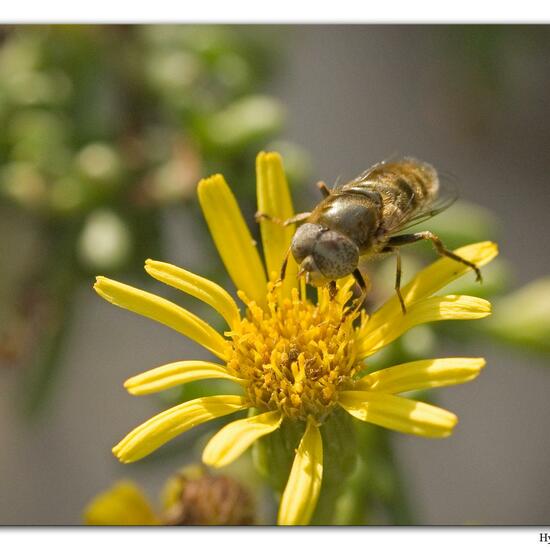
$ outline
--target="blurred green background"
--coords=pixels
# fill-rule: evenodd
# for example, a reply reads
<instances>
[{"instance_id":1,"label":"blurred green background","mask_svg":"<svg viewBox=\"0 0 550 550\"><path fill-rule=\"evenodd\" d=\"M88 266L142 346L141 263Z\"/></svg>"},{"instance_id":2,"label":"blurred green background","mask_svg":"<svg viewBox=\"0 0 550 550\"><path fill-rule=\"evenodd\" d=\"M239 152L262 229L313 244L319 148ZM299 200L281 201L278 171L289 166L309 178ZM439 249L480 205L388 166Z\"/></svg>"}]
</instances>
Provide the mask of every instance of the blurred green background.
<instances>
[{"instance_id":1,"label":"blurred green background","mask_svg":"<svg viewBox=\"0 0 550 550\"><path fill-rule=\"evenodd\" d=\"M471 275L453 289L491 297L495 312L488 320L416 329L371 363L373 368L410 358L452 355L485 356L489 364L477 382L421 396L456 411L461 421L452 439L431 442L401 435L363 434L359 490L341 512L361 523L480 524L546 524L550 511L550 443L546 442L550 381L550 261L544 245L549 230L548 155L550 148L550 28L530 26L86 26L4 26L0 30L0 431L3 450L0 454L0 524L79 524L82 507L119 477L132 477L155 496L168 474L200 457L201 439L213 425L170 445L162 452L134 465L120 466L110 454L111 445L130 429L165 405L193 396L194 386L156 398L130 398L122 388L123 379L149 368L185 357L207 358L198 347L166 329L101 302L90 289L96 274L108 275L171 297L215 323L208 309L145 278L142 266L146 257L172 262L225 283L229 281L216 255L196 201L195 188L200 177L221 171L232 186L252 227L255 208L254 159L258 150L273 149L282 152L298 210L308 210L320 198L313 182L349 179L374 163L395 154L410 154L434 164L459 190L461 201L426 225L452 247L478 240L498 239L502 256L484 271L485 283L481 288ZM393 292L394 260L372 264L374 288L370 306ZM434 256L428 244L411 247L404 259L404 281ZM266 495L261 501L261 520L272 521L273 503ZM231 471L238 477L248 477L246 458Z\"/></svg>"}]
</instances>

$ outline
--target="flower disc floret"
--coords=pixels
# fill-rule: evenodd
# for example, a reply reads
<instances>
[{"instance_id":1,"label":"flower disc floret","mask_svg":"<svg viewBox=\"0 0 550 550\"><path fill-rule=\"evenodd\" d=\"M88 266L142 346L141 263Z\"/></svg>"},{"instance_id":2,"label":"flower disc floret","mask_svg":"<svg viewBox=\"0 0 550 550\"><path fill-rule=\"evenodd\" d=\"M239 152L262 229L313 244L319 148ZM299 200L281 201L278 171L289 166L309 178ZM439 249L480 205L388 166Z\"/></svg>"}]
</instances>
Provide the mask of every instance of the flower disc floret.
<instances>
[{"instance_id":1,"label":"flower disc floret","mask_svg":"<svg viewBox=\"0 0 550 550\"><path fill-rule=\"evenodd\" d=\"M322 300L316 305L300 297L298 289L292 289L291 297L278 301L275 284L268 283L268 309L264 310L240 292L240 297L247 306L247 315L241 321L237 329L229 333L233 341L233 349L227 366L239 378L248 380L247 393L252 404L259 409L280 411L286 418L305 420L311 415L321 422L337 403L339 391L350 388L354 376L357 372L355 341L353 337L353 316L345 314L342 304L337 300Z\"/></svg>"}]
</instances>

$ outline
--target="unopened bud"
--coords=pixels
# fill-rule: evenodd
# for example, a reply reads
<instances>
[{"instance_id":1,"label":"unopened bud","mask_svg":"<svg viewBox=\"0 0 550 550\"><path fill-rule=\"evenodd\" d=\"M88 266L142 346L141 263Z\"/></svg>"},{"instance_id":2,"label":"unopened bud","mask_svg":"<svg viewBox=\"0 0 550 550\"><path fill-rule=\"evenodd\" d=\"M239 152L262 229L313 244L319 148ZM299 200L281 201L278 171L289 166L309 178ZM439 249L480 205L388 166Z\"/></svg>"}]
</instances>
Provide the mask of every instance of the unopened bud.
<instances>
[{"instance_id":1,"label":"unopened bud","mask_svg":"<svg viewBox=\"0 0 550 550\"><path fill-rule=\"evenodd\" d=\"M121 480L107 490L97 495L86 507L83 513L83 518L86 525L97 525L110 526L114 525L123 526L157 525L159 522L153 509L146 496L136 484L128 480Z\"/></svg>"},{"instance_id":2,"label":"unopened bud","mask_svg":"<svg viewBox=\"0 0 550 550\"><path fill-rule=\"evenodd\" d=\"M171 479L167 484L164 497L166 510L164 520L167 525L249 525L254 523L254 507L252 499L249 493L239 482L225 475L213 475L198 467L185 468L178 476Z\"/></svg>"}]
</instances>

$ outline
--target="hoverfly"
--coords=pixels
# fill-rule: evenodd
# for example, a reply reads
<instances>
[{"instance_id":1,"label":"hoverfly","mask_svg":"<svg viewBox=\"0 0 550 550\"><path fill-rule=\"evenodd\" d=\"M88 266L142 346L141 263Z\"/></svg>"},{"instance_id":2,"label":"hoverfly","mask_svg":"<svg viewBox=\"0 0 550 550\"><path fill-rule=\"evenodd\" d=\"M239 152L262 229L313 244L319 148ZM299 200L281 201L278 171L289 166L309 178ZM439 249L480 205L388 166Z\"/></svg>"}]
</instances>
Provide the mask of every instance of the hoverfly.
<instances>
[{"instance_id":1,"label":"hoverfly","mask_svg":"<svg viewBox=\"0 0 550 550\"><path fill-rule=\"evenodd\" d=\"M281 270L281 279L284 278L288 254L292 254L299 266L299 276L306 275L306 282L314 286L330 285L332 295L337 290L335 281L352 274L361 288L360 307L367 293L367 285L358 266L360 260L368 259L380 254L395 253L397 261L395 283L395 288L403 313L407 313L400 288L402 270L401 266L400 247L422 240L430 240L439 255L448 257L472 268L476 274L476 280L481 281L481 272L475 264L448 250L436 235L429 231L395 235L414 225L437 214L452 204L453 200L438 204L439 178L434 167L427 163L408 157L397 160L378 163L347 183L330 190L322 181L317 184L324 197L311 212L304 212L284 221L275 220L262 213L256 215L257 219L267 218L284 225L300 224L295 233Z\"/></svg>"}]
</instances>

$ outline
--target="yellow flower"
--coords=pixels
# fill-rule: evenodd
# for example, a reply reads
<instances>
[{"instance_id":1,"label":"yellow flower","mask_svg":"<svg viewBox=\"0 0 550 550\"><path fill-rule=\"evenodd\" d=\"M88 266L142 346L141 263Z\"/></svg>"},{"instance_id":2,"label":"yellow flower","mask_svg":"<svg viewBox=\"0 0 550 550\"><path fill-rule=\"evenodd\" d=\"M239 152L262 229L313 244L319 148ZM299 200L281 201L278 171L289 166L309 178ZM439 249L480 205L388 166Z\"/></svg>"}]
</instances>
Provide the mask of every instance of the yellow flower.
<instances>
[{"instance_id":1,"label":"yellow flower","mask_svg":"<svg viewBox=\"0 0 550 550\"><path fill-rule=\"evenodd\" d=\"M306 298L304 279L297 281L297 266L291 257L283 285L274 284L294 231L264 219L260 224L265 261L265 268L233 194L221 174L199 182L198 197L215 245L245 307L243 313L228 292L209 280L172 265L148 259L144 268L152 277L193 296L212 306L225 320L229 330L222 335L193 314L165 299L100 276L94 288L101 296L112 303L165 324L201 344L221 361L217 362L186 360L164 365L129 379L124 385L132 395L142 395L196 380L221 378L235 382L236 394L197 398L160 413L130 432L112 451L123 463L139 460L178 435L206 421L246 409L257 410L259 414L231 422L214 435L204 449L203 462L218 468L236 459L259 438L278 429L282 422L302 423L305 427L280 503L278 524L308 524L315 509L323 475L323 444L319 427L337 408L342 408L356 418L398 431L428 437L448 437L457 422L456 416L446 410L398 395L412 390L463 383L476 377L485 363L482 358L451 358L416 361L360 376L367 358L418 324L449 319L476 319L490 315L490 302L476 297L457 295L432 295L470 268L444 257L423 270L401 290L408 311L404 316L396 295L371 315L346 315L354 284L351 278L340 281L336 299L330 300L327 288L319 288L316 304ZM274 218L287 219L294 213L281 158L277 153L259 153L256 164L258 209ZM497 246L488 241L459 248L456 253L481 267L497 255Z\"/></svg>"},{"instance_id":2,"label":"yellow flower","mask_svg":"<svg viewBox=\"0 0 550 550\"><path fill-rule=\"evenodd\" d=\"M88 505L84 511L84 521L86 525L113 525L124 526L157 525L161 524L161 519L157 515L147 498L136 484L129 480L121 480L105 491L96 496Z\"/></svg>"}]
</instances>

